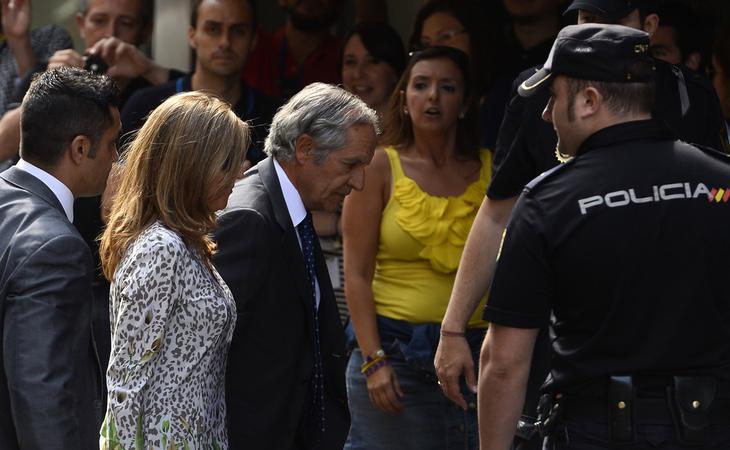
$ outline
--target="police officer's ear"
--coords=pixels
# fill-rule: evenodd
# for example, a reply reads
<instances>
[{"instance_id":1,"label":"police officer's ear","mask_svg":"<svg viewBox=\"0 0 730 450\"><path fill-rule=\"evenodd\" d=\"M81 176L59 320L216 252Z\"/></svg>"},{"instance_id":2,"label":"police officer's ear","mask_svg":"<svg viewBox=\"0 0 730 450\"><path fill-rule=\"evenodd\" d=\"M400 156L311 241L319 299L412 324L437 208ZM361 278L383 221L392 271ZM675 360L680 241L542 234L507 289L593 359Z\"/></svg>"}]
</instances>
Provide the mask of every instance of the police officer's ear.
<instances>
[{"instance_id":1,"label":"police officer's ear","mask_svg":"<svg viewBox=\"0 0 730 450\"><path fill-rule=\"evenodd\" d=\"M576 99L576 115L579 117L584 119L593 116L600 111L604 99L600 91L596 87L589 85L579 92Z\"/></svg>"},{"instance_id":2,"label":"police officer's ear","mask_svg":"<svg viewBox=\"0 0 730 450\"><path fill-rule=\"evenodd\" d=\"M659 17L656 13L652 13L647 15L644 19L642 26L643 31L647 32L652 37L659 25Z\"/></svg>"}]
</instances>

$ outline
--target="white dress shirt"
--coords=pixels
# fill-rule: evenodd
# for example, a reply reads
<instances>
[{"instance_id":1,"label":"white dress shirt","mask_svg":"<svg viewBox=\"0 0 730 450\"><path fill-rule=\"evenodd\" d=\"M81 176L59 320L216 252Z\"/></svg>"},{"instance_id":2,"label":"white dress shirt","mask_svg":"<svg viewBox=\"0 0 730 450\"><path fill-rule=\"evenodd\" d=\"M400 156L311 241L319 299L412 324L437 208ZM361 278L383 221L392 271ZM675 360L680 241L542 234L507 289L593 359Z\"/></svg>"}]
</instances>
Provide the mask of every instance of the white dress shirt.
<instances>
[{"instance_id":1,"label":"white dress shirt","mask_svg":"<svg viewBox=\"0 0 730 450\"><path fill-rule=\"evenodd\" d=\"M17 168L26 172L38 179L51 190L60 202L69 221L73 223L74 215L73 211L74 199L73 194L69 188L59 180L47 172L26 161L21 158L16 165Z\"/></svg>"},{"instance_id":2,"label":"white dress shirt","mask_svg":"<svg viewBox=\"0 0 730 450\"><path fill-rule=\"evenodd\" d=\"M307 212L300 195L276 159L274 159L274 164L279 183L282 191L289 215L295 228L301 251L301 238L296 227L305 219ZM320 287L318 281L315 276L315 305L318 309L320 301Z\"/></svg>"}]
</instances>

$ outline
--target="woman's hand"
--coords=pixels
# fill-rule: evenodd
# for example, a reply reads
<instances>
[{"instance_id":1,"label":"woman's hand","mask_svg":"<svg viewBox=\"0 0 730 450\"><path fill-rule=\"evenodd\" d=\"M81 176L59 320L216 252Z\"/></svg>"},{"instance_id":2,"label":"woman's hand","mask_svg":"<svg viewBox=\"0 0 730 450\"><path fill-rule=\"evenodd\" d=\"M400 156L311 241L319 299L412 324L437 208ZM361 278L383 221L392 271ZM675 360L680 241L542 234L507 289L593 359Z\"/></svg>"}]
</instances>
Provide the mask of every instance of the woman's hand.
<instances>
[{"instance_id":1,"label":"woman's hand","mask_svg":"<svg viewBox=\"0 0 730 450\"><path fill-rule=\"evenodd\" d=\"M396 373L390 365L385 365L377 370L366 378L368 393L371 403L380 411L391 414L399 414L405 409L400 400L404 395L401 389Z\"/></svg>"}]
</instances>

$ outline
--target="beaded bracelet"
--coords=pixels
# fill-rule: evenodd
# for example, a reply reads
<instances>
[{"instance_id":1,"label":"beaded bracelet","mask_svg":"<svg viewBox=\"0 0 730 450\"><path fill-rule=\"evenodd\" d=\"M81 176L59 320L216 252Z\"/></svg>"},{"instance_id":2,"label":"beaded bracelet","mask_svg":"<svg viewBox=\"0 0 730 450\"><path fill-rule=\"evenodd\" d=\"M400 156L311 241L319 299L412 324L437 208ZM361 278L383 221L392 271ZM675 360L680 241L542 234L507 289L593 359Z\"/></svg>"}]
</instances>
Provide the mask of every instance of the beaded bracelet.
<instances>
[{"instance_id":1,"label":"beaded bracelet","mask_svg":"<svg viewBox=\"0 0 730 450\"><path fill-rule=\"evenodd\" d=\"M377 364L382 361L387 359L388 358L384 356L382 357L378 357L374 359L369 359L361 365L361 373L365 373L369 368Z\"/></svg>"},{"instance_id":2,"label":"beaded bracelet","mask_svg":"<svg viewBox=\"0 0 730 450\"><path fill-rule=\"evenodd\" d=\"M370 376L378 370L383 367L390 364L389 360L386 358L382 358L384 359L379 360L369 367L363 372L366 377L366 378Z\"/></svg>"}]
</instances>

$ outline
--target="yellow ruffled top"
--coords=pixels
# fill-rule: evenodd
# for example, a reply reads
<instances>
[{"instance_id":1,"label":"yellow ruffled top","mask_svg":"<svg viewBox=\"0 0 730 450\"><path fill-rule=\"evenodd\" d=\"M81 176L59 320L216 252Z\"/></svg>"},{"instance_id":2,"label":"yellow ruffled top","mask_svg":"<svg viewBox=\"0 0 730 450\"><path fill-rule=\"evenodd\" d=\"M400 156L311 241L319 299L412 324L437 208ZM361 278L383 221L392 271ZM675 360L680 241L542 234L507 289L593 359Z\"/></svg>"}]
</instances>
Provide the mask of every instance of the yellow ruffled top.
<instances>
[{"instance_id":1,"label":"yellow ruffled top","mask_svg":"<svg viewBox=\"0 0 730 450\"><path fill-rule=\"evenodd\" d=\"M455 276L469 231L486 192L491 175L491 162L489 150L480 151L482 166L479 179L468 186L464 193L458 196L444 197L433 196L424 192L413 179L406 177L402 169L397 149L390 147L385 149L390 162L393 182L391 196L383 212L380 228L380 236L373 284L376 312L387 317L408 321L412 323L440 322L445 313ZM487 326L481 319L483 305L475 313L470 322L470 326Z\"/></svg>"}]
</instances>

